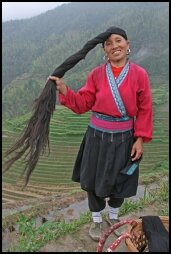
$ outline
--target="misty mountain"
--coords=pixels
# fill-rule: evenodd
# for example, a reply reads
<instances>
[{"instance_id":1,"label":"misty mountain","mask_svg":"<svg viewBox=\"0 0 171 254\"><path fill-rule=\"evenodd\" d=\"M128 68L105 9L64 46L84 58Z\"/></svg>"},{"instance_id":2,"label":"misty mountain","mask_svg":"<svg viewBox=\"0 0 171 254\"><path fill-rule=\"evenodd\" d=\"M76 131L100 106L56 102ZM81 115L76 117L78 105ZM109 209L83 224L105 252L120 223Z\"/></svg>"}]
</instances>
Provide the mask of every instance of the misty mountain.
<instances>
[{"instance_id":1,"label":"misty mountain","mask_svg":"<svg viewBox=\"0 0 171 254\"><path fill-rule=\"evenodd\" d=\"M59 65L68 57L81 49L86 42L105 30L111 26L118 26L126 30L130 44L131 51L130 60L136 62L148 70L153 86L168 82L168 78L169 68L168 63L169 41L169 3L165 3L139 2L141 3L117 2L101 2L87 2L79 3L74 2L62 5L45 13L32 18L21 20L2 22L2 76L3 98L3 115L7 117L11 117L22 114L30 110L33 101L38 95L45 84L46 77L50 75L58 65ZM89 52L85 59L78 64L71 70L66 73L64 78L68 85L76 90L84 84L86 76L91 69L103 62L103 50L100 44L96 48Z\"/></svg>"}]
</instances>

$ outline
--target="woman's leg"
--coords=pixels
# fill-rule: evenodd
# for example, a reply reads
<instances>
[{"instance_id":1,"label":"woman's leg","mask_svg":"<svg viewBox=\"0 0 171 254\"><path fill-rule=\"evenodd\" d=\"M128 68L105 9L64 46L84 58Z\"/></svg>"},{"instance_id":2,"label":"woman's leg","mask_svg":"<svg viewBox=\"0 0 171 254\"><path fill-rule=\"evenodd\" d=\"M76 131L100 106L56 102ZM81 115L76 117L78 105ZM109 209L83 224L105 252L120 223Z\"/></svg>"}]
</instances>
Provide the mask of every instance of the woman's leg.
<instances>
[{"instance_id":1,"label":"woman's leg","mask_svg":"<svg viewBox=\"0 0 171 254\"><path fill-rule=\"evenodd\" d=\"M120 208L124 201L124 198L117 198L111 195L109 198L108 202L109 208L109 218L112 219L118 219L119 208Z\"/></svg>"},{"instance_id":2,"label":"woman's leg","mask_svg":"<svg viewBox=\"0 0 171 254\"><path fill-rule=\"evenodd\" d=\"M93 222L100 222L98 223L102 222L102 220L101 211L105 208L106 204L106 202L104 198L101 198L97 196L96 195L94 192L87 192L88 200L89 209L92 213L92 216Z\"/></svg>"},{"instance_id":3,"label":"woman's leg","mask_svg":"<svg viewBox=\"0 0 171 254\"><path fill-rule=\"evenodd\" d=\"M93 192L87 192L88 200L89 209L92 213L92 216L93 222L90 227L89 234L92 239L96 241L99 241L99 239L102 233L102 218L101 211L105 208L106 204L106 200L103 198L97 197L95 193Z\"/></svg>"},{"instance_id":4,"label":"woman's leg","mask_svg":"<svg viewBox=\"0 0 171 254\"><path fill-rule=\"evenodd\" d=\"M119 222L120 221L118 217L119 212L119 208L120 208L124 201L124 198L117 198L111 195L109 198L108 202L109 208L109 213L107 217L106 216L106 220L110 226L114 224ZM121 227L115 230L114 231L115 235L118 237L126 230L124 226L121 226Z\"/></svg>"}]
</instances>

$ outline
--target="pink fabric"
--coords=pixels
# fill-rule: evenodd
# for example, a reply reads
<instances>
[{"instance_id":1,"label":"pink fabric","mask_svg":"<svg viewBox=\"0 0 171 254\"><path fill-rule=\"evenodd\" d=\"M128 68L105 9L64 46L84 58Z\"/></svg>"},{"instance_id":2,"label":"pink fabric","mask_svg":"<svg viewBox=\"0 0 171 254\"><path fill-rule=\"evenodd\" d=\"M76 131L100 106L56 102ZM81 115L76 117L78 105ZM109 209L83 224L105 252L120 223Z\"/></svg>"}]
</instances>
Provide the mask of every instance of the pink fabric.
<instances>
[{"instance_id":1,"label":"pink fabric","mask_svg":"<svg viewBox=\"0 0 171 254\"><path fill-rule=\"evenodd\" d=\"M129 121L117 122L111 122L100 119L93 115L92 116L90 120L90 124L91 124L95 127L104 129L105 130L114 130L112 131L119 130L128 130L132 128L133 126L133 119L127 120Z\"/></svg>"},{"instance_id":2,"label":"pink fabric","mask_svg":"<svg viewBox=\"0 0 171 254\"><path fill-rule=\"evenodd\" d=\"M128 117L136 117L134 125L134 136L138 137L142 137L144 142L148 142L152 139L153 127L152 98L150 86L150 83L147 72L141 67L134 63L130 62L130 66L129 71L126 77L123 82L119 87L119 91L126 109ZM64 105L69 108L74 112L78 114L81 114L90 110L104 114L109 115L116 117L121 117L113 98L107 79L105 68L105 64L104 64L93 69L89 74L85 84L82 88L75 92L68 87L67 95L65 96L59 93L59 99L62 105Z\"/></svg>"}]
</instances>

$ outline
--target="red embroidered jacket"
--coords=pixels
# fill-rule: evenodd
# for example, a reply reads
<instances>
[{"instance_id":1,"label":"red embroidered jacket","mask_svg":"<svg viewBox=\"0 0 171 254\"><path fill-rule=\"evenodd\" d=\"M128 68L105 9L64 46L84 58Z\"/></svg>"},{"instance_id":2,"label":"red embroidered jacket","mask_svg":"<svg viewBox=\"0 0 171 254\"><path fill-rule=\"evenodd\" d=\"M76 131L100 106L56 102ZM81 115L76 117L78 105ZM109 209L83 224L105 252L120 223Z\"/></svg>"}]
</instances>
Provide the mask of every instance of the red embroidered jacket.
<instances>
[{"instance_id":1,"label":"red embroidered jacket","mask_svg":"<svg viewBox=\"0 0 171 254\"><path fill-rule=\"evenodd\" d=\"M152 138L153 128L152 97L149 78L147 72L140 66L134 63L130 62L129 70L125 78L119 87L119 91L124 104L126 109L127 115L135 118L134 127L134 137L142 137L144 142L149 142ZM82 88L75 92L68 87L67 90L67 95L65 96L59 93L59 99L61 104L67 107L77 114L81 114L90 110L98 112L116 117L120 117L121 115L117 108L110 89L107 78L105 68L105 64L104 64L93 69L89 74L85 84Z\"/></svg>"}]
</instances>

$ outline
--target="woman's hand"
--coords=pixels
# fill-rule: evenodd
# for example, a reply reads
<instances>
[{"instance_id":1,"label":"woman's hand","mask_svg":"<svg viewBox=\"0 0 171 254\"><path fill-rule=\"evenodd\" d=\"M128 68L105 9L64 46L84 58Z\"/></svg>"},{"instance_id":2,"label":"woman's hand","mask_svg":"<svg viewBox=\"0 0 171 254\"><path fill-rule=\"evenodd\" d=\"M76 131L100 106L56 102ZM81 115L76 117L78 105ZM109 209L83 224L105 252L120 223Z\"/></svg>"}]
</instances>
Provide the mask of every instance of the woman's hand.
<instances>
[{"instance_id":1,"label":"woman's hand","mask_svg":"<svg viewBox=\"0 0 171 254\"><path fill-rule=\"evenodd\" d=\"M56 89L61 93L64 95L68 94L67 93L67 87L62 79L59 78L55 76L49 76L47 80L48 81L50 79L54 81L55 81L56 85Z\"/></svg>"},{"instance_id":2,"label":"woman's hand","mask_svg":"<svg viewBox=\"0 0 171 254\"><path fill-rule=\"evenodd\" d=\"M138 137L136 141L134 142L131 152L132 161L134 161L140 158L143 152L143 141L142 137ZM135 157L132 157L133 156Z\"/></svg>"}]
</instances>

